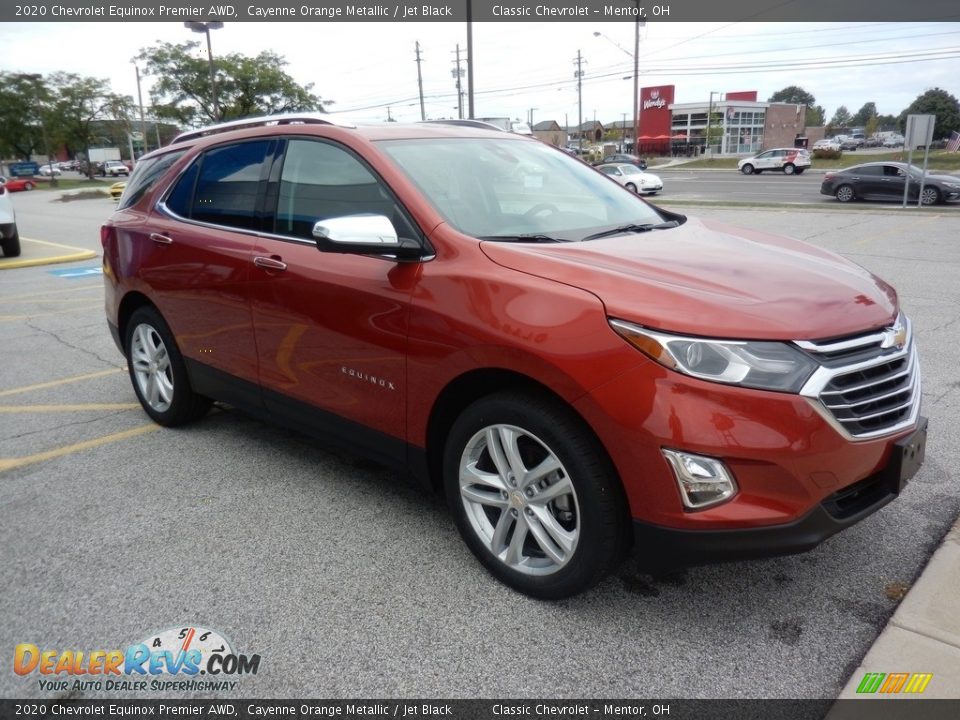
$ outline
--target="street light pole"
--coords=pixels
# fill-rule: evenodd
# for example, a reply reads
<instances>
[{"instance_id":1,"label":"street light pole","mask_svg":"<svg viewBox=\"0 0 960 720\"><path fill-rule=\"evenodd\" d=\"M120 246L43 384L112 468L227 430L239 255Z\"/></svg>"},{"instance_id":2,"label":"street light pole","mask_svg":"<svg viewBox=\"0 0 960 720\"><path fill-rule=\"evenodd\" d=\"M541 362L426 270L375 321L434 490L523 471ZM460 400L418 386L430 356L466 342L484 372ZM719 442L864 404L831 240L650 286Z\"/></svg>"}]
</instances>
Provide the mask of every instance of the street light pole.
<instances>
[{"instance_id":1,"label":"street light pole","mask_svg":"<svg viewBox=\"0 0 960 720\"><path fill-rule=\"evenodd\" d=\"M138 99L140 119L141 131L143 146L143 154L147 153L147 140L145 119L141 88L139 69L135 63L136 78L137 82Z\"/></svg>"},{"instance_id":2,"label":"street light pole","mask_svg":"<svg viewBox=\"0 0 960 720\"><path fill-rule=\"evenodd\" d=\"M221 117L215 73L215 68L210 35L210 31L220 29L224 27L224 23L217 21L212 22L186 21L183 26L195 32L205 34L208 52L209 66L209 71L215 118L217 120L223 119Z\"/></svg>"}]
</instances>

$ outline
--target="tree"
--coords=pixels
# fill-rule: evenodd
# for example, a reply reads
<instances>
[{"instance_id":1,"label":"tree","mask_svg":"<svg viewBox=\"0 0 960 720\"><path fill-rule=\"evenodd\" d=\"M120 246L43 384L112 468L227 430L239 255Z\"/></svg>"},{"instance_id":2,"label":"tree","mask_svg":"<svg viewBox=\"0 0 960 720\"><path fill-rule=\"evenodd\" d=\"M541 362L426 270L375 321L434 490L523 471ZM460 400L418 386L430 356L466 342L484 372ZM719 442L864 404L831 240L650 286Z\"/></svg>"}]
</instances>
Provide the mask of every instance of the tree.
<instances>
[{"instance_id":1,"label":"tree","mask_svg":"<svg viewBox=\"0 0 960 720\"><path fill-rule=\"evenodd\" d=\"M0 72L0 157L14 157L27 160L35 151L46 152L42 145L41 114L49 99L49 89L41 76Z\"/></svg>"},{"instance_id":2,"label":"tree","mask_svg":"<svg viewBox=\"0 0 960 720\"><path fill-rule=\"evenodd\" d=\"M216 87L220 113L214 110L214 90L210 83L209 63L198 42L186 41L178 44L164 43L142 49L136 60L146 64L146 73L157 79L150 93L156 114L188 126L198 126L206 123L255 115L302 111L324 111L324 101L312 92L313 84L299 85L283 68L288 64L283 57L273 52L265 51L253 58L237 53L226 54L215 58Z\"/></svg>"},{"instance_id":3,"label":"tree","mask_svg":"<svg viewBox=\"0 0 960 720\"><path fill-rule=\"evenodd\" d=\"M931 114L936 116L934 134L935 139L948 137L952 131L960 131L960 102L951 94L939 88L934 88L925 92L916 98L910 106L901 113L899 120L901 127L905 127L906 116L912 114Z\"/></svg>"},{"instance_id":4,"label":"tree","mask_svg":"<svg viewBox=\"0 0 960 720\"><path fill-rule=\"evenodd\" d=\"M815 104L815 97L810 93L798 86L789 86L772 94L768 101L771 102L779 102L803 105L807 107L805 123L808 126L821 126L824 124L825 114L823 107Z\"/></svg>"},{"instance_id":5,"label":"tree","mask_svg":"<svg viewBox=\"0 0 960 720\"><path fill-rule=\"evenodd\" d=\"M846 106L842 105L837 108L837 109L830 121L828 125L832 128L845 128L849 126L851 120L851 116Z\"/></svg>"},{"instance_id":6,"label":"tree","mask_svg":"<svg viewBox=\"0 0 960 720\"><path fill-rule=\"evenodd\" d=\"M880 123L879 118L876 114L867 120L864 127L864 132L867 137L871 137L878 131L880 127Z\"/></svg>"},{"instance_id":7,"label":"tree","mask_svg":"<svg viewBox=\"0 0 960 720\"><path fill-rule=\"evenodd\" d=\"M869 120L877 116L876 104L872 101L864 104L858 112L851 117L850 124L857 127L866 126Z\"/></svg>"},{"instance_id":8,"label":"tree","mask_svg":"<svg viewBox=\"0 0 960 720\"><path fill-rule=\"evenodd\" d=\"M132 97L113 94L106 80L81 76L71 73L58 72L49 77L54 112L50 115L52 122L48 128L54 140L72 150L83 150L85 157L89 158L89 149L93 139L93 126L97 121L112 119L129 123L133 107ZM92 179L93 173L92 163L88 163L88 174Z\"/></svg>"},{"instance_id":9,"label":"tree","mask_svg":"<svg viewBox=\"0 0 960 720\"><path fill-rule=\"evenodd\" d=\"M770 95L769 102L780 102L784 103L801 104L811 108L815 103L815 97L810 93L798 86L789 86Z\"/></svg>"}]
</instances>

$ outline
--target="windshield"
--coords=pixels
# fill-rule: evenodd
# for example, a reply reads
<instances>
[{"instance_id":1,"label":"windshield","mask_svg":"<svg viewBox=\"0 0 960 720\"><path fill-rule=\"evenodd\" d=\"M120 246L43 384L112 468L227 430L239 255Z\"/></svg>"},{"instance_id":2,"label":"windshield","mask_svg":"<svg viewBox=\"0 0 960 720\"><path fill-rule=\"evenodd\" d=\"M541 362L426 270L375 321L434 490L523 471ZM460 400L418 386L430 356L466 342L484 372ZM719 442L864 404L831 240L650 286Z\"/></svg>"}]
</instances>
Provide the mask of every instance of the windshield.
<instances>
[{"instance_id":1,"label":"windshield","mask_svg":"<svg viewBox=\"0 0 960 720\"><path fill-rule=\"evenodd\" d=\"M524 236L536 236L536 241L555 240L578 241L612 227L661 223L665 218L633 194L575 158L539 142L497 138L381 140L379 145L396 163L448 222L462 232L480 238L525 240Z\"/></svg>"}]
</instances>

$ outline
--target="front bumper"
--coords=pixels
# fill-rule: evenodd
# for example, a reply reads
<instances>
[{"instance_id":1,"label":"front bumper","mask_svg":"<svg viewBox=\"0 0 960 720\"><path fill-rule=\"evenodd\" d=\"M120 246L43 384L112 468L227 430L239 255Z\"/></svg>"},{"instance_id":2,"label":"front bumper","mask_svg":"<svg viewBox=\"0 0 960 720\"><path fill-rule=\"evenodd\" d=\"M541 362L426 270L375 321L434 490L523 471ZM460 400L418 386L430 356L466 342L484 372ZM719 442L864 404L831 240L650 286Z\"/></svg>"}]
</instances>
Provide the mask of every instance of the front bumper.
<instances>
[{"instance_id":1,"label":"front bumper","mask_svg":"<svg viewBox=\"0 0 960 720\"><path fill-rule=\"evenodd\" d=\"M893 452L888 462L880 471L829 496L802 517L792 522L769 526L719 530L691 530L663 527L634 519L634 553L641 568L654 572L669 571L684 567L727 561L752 559L801 553L810 550L831 536L863 520L895 499L923 461L926 437L927 419L920 418L916 432L898 442L907 452Z\"/></svg>"}]
</instances>

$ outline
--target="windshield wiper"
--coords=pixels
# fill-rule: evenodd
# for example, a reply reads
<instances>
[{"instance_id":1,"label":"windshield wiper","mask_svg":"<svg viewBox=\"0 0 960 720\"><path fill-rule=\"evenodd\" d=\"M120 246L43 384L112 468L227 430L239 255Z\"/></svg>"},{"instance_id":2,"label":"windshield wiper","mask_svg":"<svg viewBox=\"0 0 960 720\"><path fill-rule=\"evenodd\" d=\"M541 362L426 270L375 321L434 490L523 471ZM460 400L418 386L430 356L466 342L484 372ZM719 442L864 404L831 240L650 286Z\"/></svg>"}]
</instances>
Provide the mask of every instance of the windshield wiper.
<instances>
[{"instance_id":1,"label":"windshield wiper","mask_svg":"<svg viewBox=\"0 0 960 720\"><path fill-rule=\"evenodd\" d=\"M501 242L524 242L547 243L552 243L569 242L568 240L557 238L542 234L534 234L502 235L484 236L479 239Z\"/></svg>"},{"instance_id":2,"label":"windshield wiper","mask_svg":"<svg viewBox=\"0 0 960 720\"><path fill-rule=\"evenodd\" d=\"M650 223L644 224L630 224L621 226L608 230L599 232L585 237L582 241L587 241L621 234L634 233L638 233L671 228L678 227L679 223L675 220L672 220L657 224Z\"/></svg>"}]
</instances>

